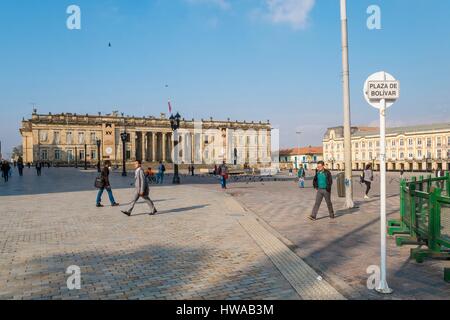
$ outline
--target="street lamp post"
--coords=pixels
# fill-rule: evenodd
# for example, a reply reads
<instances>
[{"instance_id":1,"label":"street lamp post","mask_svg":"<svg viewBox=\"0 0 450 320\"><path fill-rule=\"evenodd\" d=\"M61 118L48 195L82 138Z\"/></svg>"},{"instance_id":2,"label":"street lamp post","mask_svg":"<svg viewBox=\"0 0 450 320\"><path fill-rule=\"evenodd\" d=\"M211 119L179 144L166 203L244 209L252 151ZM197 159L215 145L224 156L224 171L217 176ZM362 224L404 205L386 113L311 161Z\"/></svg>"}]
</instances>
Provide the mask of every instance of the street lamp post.
<instances>
[{"instance_id":1,"label":"street lamp post","mask_svg":"<svg viewBox=\"0 0 450 320\"><path fill-rule=\"evenodd\" d=\"M351 128L350 98L349 62L348 45L347 11L346 8L346 0L340 0L341 16L342 49L343 80L343 94L344 116L344 137L345 175L346 201L345 205L348 210L354 207L353 197L352 174Z\"/></svg>"},{"instance_id":2,"label":"street lamp post","mask_svg":"<svg viewBox=\"0 0 450 320\"><path fill-rule=\"evenodd\" d=\"M299 137L299 150L298 154L299 152L298 158L301 158L300 155L301 157L300 153L301 149L301 138L302 132L298 131L296 133ZM298 161L299 159L296 162L296 166L297 168L295 169L299 169ZM301 163L301 160L300 161Z\"/></svg>"},{"instance_id":3,"label":"street lamp post","mask_svg":"<svg viewBox=\"0 0 450 320\"><path fill-rule=\"evenodd\" d=\"M75 168L78 168L78 150L76 146L75 149Z\"/></svg>"},{"instance_id":4,"label":"street lamp post","mask_svg":"<svg viewBox=\"0 0 450 320\"><path fill-rule=\"evenodd\" d=\"M121 136L122 146L122 175L123 177L127 176L126 167L126 143L128 135L125 128L125 131L119 136Z\"/></svg>"},{"instance_id":5,"label":"street lamp post","mask_svg":"<svg viewBox=\"0 0 450 320\"><path fill-rule=\"evenodd\" d=\"M180 184L179 170L178 163L178 157L175 153L178 149L177 147L179 142L178 139L176 131L180 128L180 121L181 117L179 113L178 112L175 116L171 115L170 120L171 127L174 134L174 145L174 171L173 184Z\"/></svg>"},{"instance_id":6,"label":"street lamp post","mask_svg":"<svg viewBox=\"0 0 450 320\"><path fill-rule=\"evenodd\" d=\"M84 170L87 170L87 145L85 142L84 149Z\"/></svg>"},{"instance_id":7,"label":"street lamp post","mask_svg":"<svg viewBox=\"0 0 450 320\"><path fill-rule=\"evenodd\" d=\"M97 169L100 174L101 171L101 154L100 156L101 152L100 148L101 146L101 140L99 139L98 138L96 142L97 146L97 156L98 158Z\"/></svg>"}]
</instances>

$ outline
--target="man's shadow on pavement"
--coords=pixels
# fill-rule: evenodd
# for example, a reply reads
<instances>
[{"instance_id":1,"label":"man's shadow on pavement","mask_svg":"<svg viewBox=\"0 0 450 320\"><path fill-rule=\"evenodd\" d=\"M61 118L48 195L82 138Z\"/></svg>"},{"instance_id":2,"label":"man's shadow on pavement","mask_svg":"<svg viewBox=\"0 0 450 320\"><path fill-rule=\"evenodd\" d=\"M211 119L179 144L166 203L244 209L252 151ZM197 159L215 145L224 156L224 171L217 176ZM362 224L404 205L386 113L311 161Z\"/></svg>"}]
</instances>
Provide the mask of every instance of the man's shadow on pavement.
<instances>
[{"instance_id":1,"label":"man's shadow on pavement","mask_svg":"<svg viewBox=\"0 0 450 320\"><path fill-rule=\"evenodd\" d=\"M155 200L151 200L155 203L164 202L168 201L177 200L173 198L169 199L165 199ZM120 204L120 207L124 207L128 206L132 204L132 200L131 202L123 203ZM139 201L135 204L143 204L146 202L142 201Z\"/></svg>"},{"instance_id":2,"label":"man's shadow on pavement","mask_svg":"<svg viewBox=\"0 0 450 320\"><path fill-rule=\"evenodd\" d=\"M173 213L177 213L190 211L198 209L200 209L210 206L208 205L196 205L198 206L193 206L181 208L178 208L170 210L166 210L158 211L158 213L154 216L160 215ZM148 215L148 213L139 213L141 214L136 214L131 216L131 217L135 217L139 216Z\"/></svg>"}]
</instances>

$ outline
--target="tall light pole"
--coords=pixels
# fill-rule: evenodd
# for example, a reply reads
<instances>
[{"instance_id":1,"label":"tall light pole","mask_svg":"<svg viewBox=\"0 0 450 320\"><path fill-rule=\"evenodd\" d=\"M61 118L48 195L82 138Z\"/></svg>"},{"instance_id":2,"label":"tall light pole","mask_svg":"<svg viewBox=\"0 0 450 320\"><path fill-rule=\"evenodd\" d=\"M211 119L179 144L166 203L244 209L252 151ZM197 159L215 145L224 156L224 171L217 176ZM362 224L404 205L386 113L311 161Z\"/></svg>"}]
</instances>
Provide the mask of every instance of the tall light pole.
<instances>
[{"instance_id":1,"label":"tall light pole","mask_svg":"<svg viewBox=\"0 0 450 320\"><path fill-rule=\"evenodd\" d=\"M100 174L101 170L101 149L100 149L102 142L100 139L97 139L96 143L97 145L97 155L98 159L97 166L97 170Z\"/></svg>"},{"instance_id":2,"label":"tall light pole","mask_svg":"<svg viewBox=\"0 0 450 320\"><path fill-rule=\"evenodd\" d=\"M341 16L342 47L343 80L343 95L344 117L344 146L345 168L345 179L346 199L345 206L348 210L354 207L353 197L352 174L351 125L350 100L350 91L349 68L348 40L347 17L346 0L340 0Z\"/></svg>"},{"instance_id":3,"label":"tall light pole","mask_svg":"<svg viewBox=\"0 0 450 320\"><path fill-rule=\"evenodd\" d=\"M301 131L297 131L296 133L299 137L299 153L300 153L301 147L301 136L302 132ZM301 159L298 159L300 158L300 154L298 156L297 154L298 158L296 164L296 168L297 167L296 169L299 169L298 161L299 162L301 162Z\"/></svg>"},{"instance_id":4,"label":"tall light pole","mask_svg":"<svg viewBox=\"0 0 450 320\"><path fill-rule=\"evenodd\" d=\"M175 155L175 152L178 152L178 148L179 140L177 131L180 127L180 121L181 117L179 113L178 112L175 116L171 115L170 118L170 122L174 137L175 138L174 143L174 171L173 184L180 184L179 168L178 163L178 155Z\"/></svg>"},{"instance_id":5,"label":"tall light pole","mask_svg":"<svg viewBox=\"0 0 450 320\"><path fill-rule=\"evenodd\" d=\"M123 177L127 176L126 165L126 144L128 136L128 135L125 127L125 131L119 136L121 136L122 144L122 175Z\"/></svg>"}]
</instances>

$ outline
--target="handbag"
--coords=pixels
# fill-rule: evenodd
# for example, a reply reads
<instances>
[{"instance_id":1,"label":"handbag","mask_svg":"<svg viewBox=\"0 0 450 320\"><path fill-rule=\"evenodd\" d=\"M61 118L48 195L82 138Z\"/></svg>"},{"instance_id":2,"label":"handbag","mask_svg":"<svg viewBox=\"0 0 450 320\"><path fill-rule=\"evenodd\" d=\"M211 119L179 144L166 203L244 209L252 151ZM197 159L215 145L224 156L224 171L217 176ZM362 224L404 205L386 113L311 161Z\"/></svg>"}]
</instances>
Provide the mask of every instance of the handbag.
<instances>
[{"instance_id":1,"label":"handbag","mask_svg":"<svg viewBox=\"0 0 450 320\"><path fill-rule=\"evenodd\" d=\"M101 174L97 176L94 183L95 188L102 189L100 188L104 188L104 180L102 175Z\"/></svg>"}]
</instances>

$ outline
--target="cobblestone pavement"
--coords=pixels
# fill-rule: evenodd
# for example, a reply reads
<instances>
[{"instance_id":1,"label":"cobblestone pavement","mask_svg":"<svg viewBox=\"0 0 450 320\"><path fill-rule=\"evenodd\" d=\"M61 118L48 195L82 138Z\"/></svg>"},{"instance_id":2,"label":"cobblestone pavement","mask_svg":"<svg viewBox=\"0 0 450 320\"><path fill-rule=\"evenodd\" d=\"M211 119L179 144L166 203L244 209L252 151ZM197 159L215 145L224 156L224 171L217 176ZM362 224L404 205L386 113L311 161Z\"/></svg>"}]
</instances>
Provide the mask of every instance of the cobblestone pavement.
<instances>
[{"instance_id":1,"label":"cobblestone pavement","mask_svg":"<svg viewBox=\"0 0 450 320\"><path fill-rule=\"evenodd\" d=\"M46 169L41 178L37 178L28 170L22 179L15 176L8 185L0 184L0 299L276 299L300 299L299 295L258 245L239 223L238 219L246 214L231 197L213 190L200 189L191 185L175 187L167 186L152 188L151 194L160 213L152 217L146 214L144 204L137 205L134 217L127 217L119 212L124 207L95 209L95 191L92 187L95 172L79 172L72 169ZM129 185L131 178L123 178L115 174L111 177L112 185L124 189L114 189L116 200L124 204L131 199L132 191ZM69 291L65 283L69 275L65 274L66 268L74 264L81 268L81 290ZM106 193L103 204L107 205ZM67 188L72 192L63 192Z\"/></svg>"},{"instance_id":2,"label":"cobblestone pavement","mask_svg":"<svg viewBox=\"0 0 450 320\"><path fill-rule=\"evenodd\" d=\"M319 216L320 220L315 222L305 219L313 207L314 197L311 180L307 181L307 189L300 190L294 182L276 182L237 184L230 184L228 193L232 195L248 209L255 213L272 227L292 246L293 250L309 264L324 273L341 292L352 298L361 299L450 299L450 284L443 281L443 267L450 267L450 261L428 260L422 264L409 260L409 246L400 248L396 246L394 238L388 239L388 283L396 292L392 295L385 298L366 289L367 277L366 270L369 265L379 265L379 189L377 176L371 200L363 201L363 187L355 180L355 198L359 209L349 212L341 210L344 205L343 199L339 199L335 193L333 197L337 218L333 221L329 220L326 206L323 202ZM398 176L390 174L388 178L388 218L399 218Z\"/></svg>"}]
</instances>

